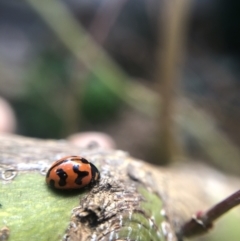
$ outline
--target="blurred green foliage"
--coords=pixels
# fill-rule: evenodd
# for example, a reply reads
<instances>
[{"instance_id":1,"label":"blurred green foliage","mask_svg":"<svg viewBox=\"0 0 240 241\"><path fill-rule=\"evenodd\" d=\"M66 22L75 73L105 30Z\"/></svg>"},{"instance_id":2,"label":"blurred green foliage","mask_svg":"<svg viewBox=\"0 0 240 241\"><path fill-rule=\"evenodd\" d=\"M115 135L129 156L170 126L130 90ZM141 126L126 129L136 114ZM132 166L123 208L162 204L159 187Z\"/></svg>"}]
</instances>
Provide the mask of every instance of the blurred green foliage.
<instances>
[{"instance_id":1,"label":"blurred green foliage","mask_svg":"<svg viewBox=\"0 0 240 241\"><path fill-rule=\"evenodd\" d=\"M120 107L121 102L115 94L93 74L87 73L83 80L80 76L74 79L77 74L72 72L77 72L71 59L65 54L57 50L49 50L42 53L39 59L33 62L26 74L26 80L25 95L13 103L17 115L20 134L28 136L36 136L42 138L61 138L73 131L79 131L84 129L85 123L91 123L104 122L116 115ZM69 129L69 125L75 126Z\"/></svg>"},{"instance_id":2,"label":"blurred green foliage","mask_svg":"<svg viewBox=\"0 0 240 241\"><path fill-rule=\"evenodd\" d=\"M90 75L86 83L85 87L85 91L83 95L82 106L81 111L85 120L93 122L107 121L110 118L114 117L119 109L121 103L119 98L105 85L100 81L94 75Z\"/></svg>"}]
</instances>

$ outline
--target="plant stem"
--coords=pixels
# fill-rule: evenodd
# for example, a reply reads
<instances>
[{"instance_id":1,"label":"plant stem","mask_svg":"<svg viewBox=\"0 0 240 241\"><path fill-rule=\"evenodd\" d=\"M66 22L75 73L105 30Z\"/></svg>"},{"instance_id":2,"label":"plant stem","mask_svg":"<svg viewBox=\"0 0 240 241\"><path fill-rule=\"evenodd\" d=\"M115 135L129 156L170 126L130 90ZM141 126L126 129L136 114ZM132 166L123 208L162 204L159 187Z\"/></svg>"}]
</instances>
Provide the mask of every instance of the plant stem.
<instances>
[{"instance_id":1,"label":"plant stem","mask_svg":"<svg viewBox=\"0 0 240 241\"><path fill-rule=\"evenodd\" d=\"M211 208L207 211L203 213L199 212L198 214L193 216L191 220L186 223L185 223L180 232L180 237L189 237L201 234L207 232L209 228L213 227L213 222L231 209L240 204L240 190L238 190L238 191L228 197Z\"/></svg>"}]
</instances>

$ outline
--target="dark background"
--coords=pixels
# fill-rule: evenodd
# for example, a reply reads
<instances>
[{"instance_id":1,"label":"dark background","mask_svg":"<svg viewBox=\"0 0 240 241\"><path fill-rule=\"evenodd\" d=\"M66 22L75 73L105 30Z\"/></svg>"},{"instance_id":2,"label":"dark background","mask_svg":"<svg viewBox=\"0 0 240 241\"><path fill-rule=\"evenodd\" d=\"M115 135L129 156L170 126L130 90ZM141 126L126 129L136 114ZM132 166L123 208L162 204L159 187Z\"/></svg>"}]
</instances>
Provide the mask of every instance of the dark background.
<instances>
[{"instance_id":1,"label":"dark background","mask_svg":"<svg viewBox=\"0 0 240 241\"><path fill-rule=\"evenodd\" d=\"M126 150L136 157L154 161L153 145L156 140L155 125L155 119L128 105L121 99L99 80L97 76L86 70L83 63L79 62L69 50L65 47L46 22L27 2L15 0L0 0L0 95L10 103L16 116L17 126L15 133L27 136L45 138L65 138L73 133L89 131L99 131L109 134L115 141L118 148ZM240 5L239 1L215 0L193 0L191 6L187 26L184 59L181 69L181 79L176 87L177 91L213 120L216 128L230 145L240 146L240 97L239 93L240 85L239 79L240 73L239 67L240 53ZM69 0L64 1L74 17L129 76L128 81L132 81L136 85L140 84L150 90L155 91L156 79L156 53L161 41L161 28L158 19L164 9L161 1L128 0L111 2L106 0L96 1L85 1ZM211 158L195 137L185 133L182 140L191 156L206 159L210 162ZM59 24L64 24L64 19L59 18Z\"/></svg>"}]
</instances>

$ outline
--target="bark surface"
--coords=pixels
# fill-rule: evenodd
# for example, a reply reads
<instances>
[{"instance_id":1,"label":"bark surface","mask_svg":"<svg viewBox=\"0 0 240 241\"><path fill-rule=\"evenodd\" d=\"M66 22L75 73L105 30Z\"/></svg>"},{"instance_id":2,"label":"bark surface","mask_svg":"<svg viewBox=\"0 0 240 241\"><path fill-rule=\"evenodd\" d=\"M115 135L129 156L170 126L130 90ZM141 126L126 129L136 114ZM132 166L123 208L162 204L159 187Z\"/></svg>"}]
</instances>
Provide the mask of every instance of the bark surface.
<instances>
[{"instance_id":1,"label":"bark surface","mask_svg":"<svg viewBox=\"0 0 240 241\"><path fill-rule=\"evenodd\" d=\"M92 188L81 191L77 195L79 201L75 206L71 206L72 211L69 215L68 225L62 227L63 235L50 239L55 240L75 241L80 240L149 240L174 241L178 239L176 235L184 223L200 210L205 210L222 198L234 191L240 183L238 179L229 178L211 169L200 164L188 164L166 168L156 167L131 157L125 152L116 150L108 151L101 149L96 146L91 146L81 149L63 140L43 140L3 134L0 138L0 176L3 188L10 183L18 182L18 176L24 177L29 173L40 176L39 193L43 187L44 195L48 195L49 190L45 186L44 175L52 162L64 156L73 155L81 155L97 166L101 174L100 182ZM0 233L0 240L11 240L11 232L14 236L14 225L4 224L0 214L0 229L9 229L8 235ZM41 208L46 210L46 219L57 211L50 208L46 209L47 202ZM63 198L62 193L49 193L57 199L69 199L69 193ZM25 202L31 214L32 203ZM48 237L54 237L53 231L49 229ZM5 198L0 195L0 203ZM31 223L35 220L33 215ZM2 216L3 220L7 218ZM4 210L4 206L0 208Z\"/></svg>"}]
</instances>

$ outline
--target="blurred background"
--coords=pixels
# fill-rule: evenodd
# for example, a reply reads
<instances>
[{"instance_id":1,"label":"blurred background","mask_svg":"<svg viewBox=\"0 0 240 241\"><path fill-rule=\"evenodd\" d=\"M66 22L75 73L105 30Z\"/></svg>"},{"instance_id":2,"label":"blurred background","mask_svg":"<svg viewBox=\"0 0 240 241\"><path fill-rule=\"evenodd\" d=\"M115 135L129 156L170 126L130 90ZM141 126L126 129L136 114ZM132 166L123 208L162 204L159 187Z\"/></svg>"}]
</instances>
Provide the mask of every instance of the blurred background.
<instances>
[{"instance_id":1,"label":"blurred background","mask_svg":"<svg viewBox=\"0 0 240 241\"><path fill-rule=\"evenodd\" d=\"M103 147L123 149L135 157L159 164L165 164L174 157L186 155L194 159L202 159L217 167L236 174L240 174L240 126L240 84L239 80L240 44L240 1L214 0L189 0L173 1L168 5L166 1L148 0L121 0L117 1L97 0L34 1L0 0L0 131L41 138L68 138L75 143L82 145L95 138Z\"/></svg>"}]
</instances>

